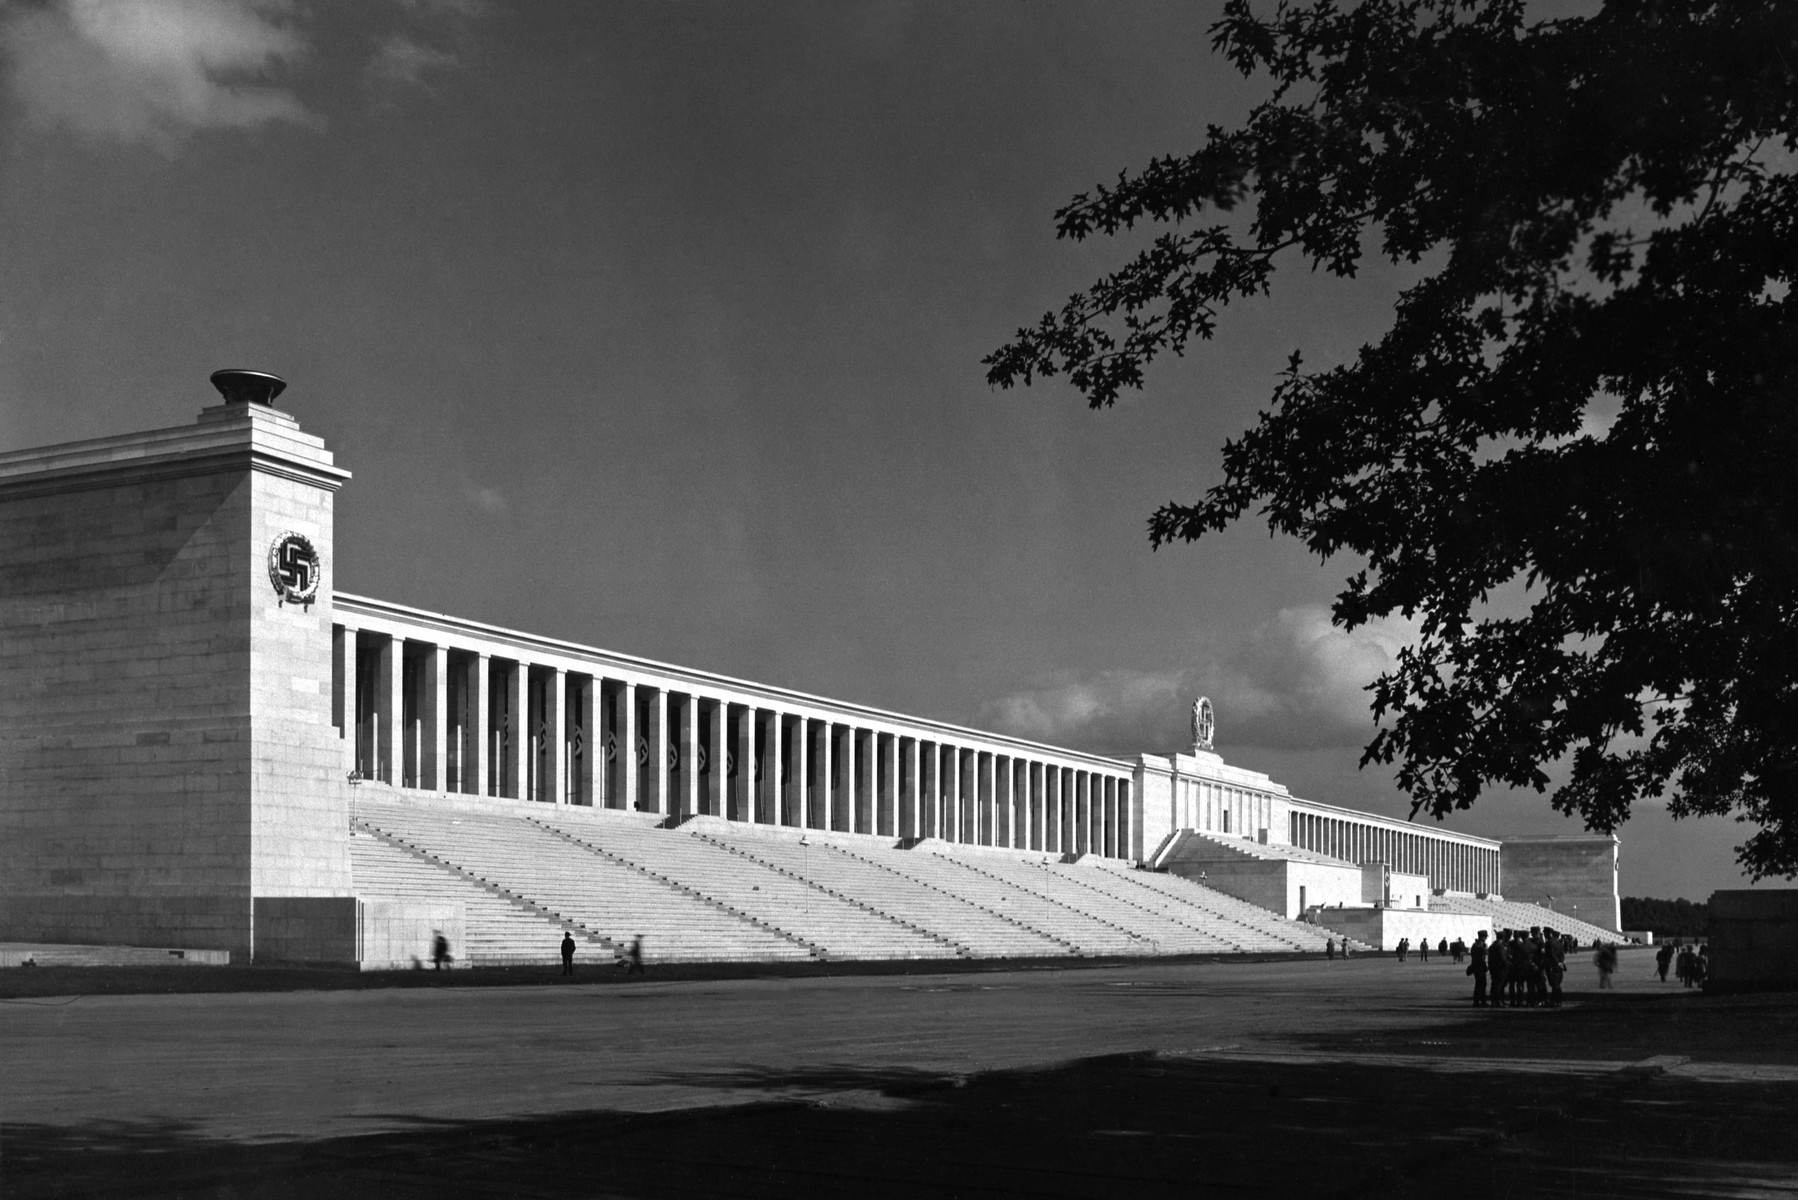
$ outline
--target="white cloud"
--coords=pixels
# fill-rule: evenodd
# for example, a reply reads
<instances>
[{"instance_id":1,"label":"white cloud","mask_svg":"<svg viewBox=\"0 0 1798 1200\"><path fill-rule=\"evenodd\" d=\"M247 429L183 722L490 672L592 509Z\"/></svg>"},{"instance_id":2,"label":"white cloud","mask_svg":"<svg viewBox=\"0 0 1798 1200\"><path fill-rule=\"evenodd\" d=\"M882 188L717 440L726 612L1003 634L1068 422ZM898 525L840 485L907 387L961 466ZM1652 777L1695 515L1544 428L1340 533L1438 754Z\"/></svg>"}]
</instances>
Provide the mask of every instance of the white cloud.
<instances>
[{"instance_id":1,"label":"white cloud","mask_svg":"<svg viewBox=\"0 0 1798 1200\"><path fill-rule=\"evenodd\" d=\"M307 43L286 19L288 8L277 0L54 0L41 6L15 9L0 20L0 45L8 64L11 90L31 120L42 125L63 125L94 137L167 144L193 129L251 128L277 122L316 124L317 120L288 89L269 83L270 77L306 56Z\"/></svg>"},{"instance_id":2,"label":"white cloud","mask_svg":"<svg viewBox=\"0 0 1798 1200\"><path fill-rule=\"evenodd\" d=\"M429 72L446 70L458 66L459 60L455 55L430 48L404 34L394 34L383 41L366 68L368 76L376 83L414 87L425 85L424 76Z\"/></svg>"},{"instance_id":3,"label":"white cloud","mask_svg":"<svg viewBox=\"0 0 1798 1200\"><path fill-rule=\"evenodd\" d=\"M1189 745L1190 706L1194 695L1209 695L1218 713L1218 745L1294 749L1363 745L1374 733L1367 685L1394 662L1399 649L1417 637L1414 624L1396 620L1377 621L1349 633L1331 626L1327 608L1313 605L1282 610L1239 645L1208 662L1156 672L1106 671L1011 694L988 704L980 717L986 725L1020 736L1108 753L1169 752Z\"/></svg>"},{"instance_id":4,"label":"white cloud","mask_svg":"<svg viewBox=\"0 0 1798 1200\"><path fill-rule=\"evenodd\" d=\"M471 485L464 488L464 497L474 507L482 512L490 514L503 514L509 509L509 502L501 491L492 487Z\"/></svg>"},{"instance_id":5,"label":"white cloud","mask_svg":"<svg viewBox=\"0 0 1798 1200\"><path fill-rule=\"evenodd\" d=\"M1348 633L1332 625L1326 606L1310 605L1284 609L1215 667L1213 698L1220 711L1220 728L1226 719L1235 720L1242 732L1235 737L1245 744L1283 748L1364 744L1374 733L1368 684L1395 663L1399 650L1419 636L1416 623L1390 618L1373 621Z\"/></svg>"}]
</instances>

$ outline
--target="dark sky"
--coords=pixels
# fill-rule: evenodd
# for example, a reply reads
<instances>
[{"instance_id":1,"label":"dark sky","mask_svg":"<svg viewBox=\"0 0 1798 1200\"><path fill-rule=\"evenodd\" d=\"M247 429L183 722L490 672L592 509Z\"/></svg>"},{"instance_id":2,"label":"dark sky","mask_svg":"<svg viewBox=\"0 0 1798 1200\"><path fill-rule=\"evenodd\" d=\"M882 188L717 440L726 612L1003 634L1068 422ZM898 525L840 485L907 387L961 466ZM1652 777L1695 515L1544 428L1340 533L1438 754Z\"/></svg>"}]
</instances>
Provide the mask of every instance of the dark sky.
<instances>
[{"instance_id":1,"label":"dark sky","mask_svg":"<svg viewBox=\"0 0 1798 1200\"><path fill-rule=\"evenodd\" d=\"M1216 340L1155 371L1143 396L1096 414L1061 384L995 395L979 358L1121 256L1124 245L1057 243L1050 214L1073 194L1240 119L1260 93L1208 50L1214 3L737 4L371 0L351 5L218 0L0 0L7 97L0 139L0 448L187 423L212 397L205 375L227 364L276 371L292 384L281 402L357 476L338 498L337 581L345 590L834 696L1106 752L1177 749L1194 693L1217 702L1220 750L1311 798L1400 815L1407 805L1385 774L1355 768L1371 724L1361 690L1408 634L1401 622L1345 635L1328 627L1327 604L1353 563L1320 564L1258 527L1152 554L1144 522L1159 502L1193 498L1218 478L1220 445L1252 422L1290 351L1331 363L1383 329L1400 276L1376 269L1347 284L1295 266L1274 296L1227 315ZM1680 824L1647 805L1623 831L1624 893L1700 898L1736 881L1732 823ZM1536 796L1492 797L1454 827L1481 834L1577 831Z\"/></svg>"}]
</instances>

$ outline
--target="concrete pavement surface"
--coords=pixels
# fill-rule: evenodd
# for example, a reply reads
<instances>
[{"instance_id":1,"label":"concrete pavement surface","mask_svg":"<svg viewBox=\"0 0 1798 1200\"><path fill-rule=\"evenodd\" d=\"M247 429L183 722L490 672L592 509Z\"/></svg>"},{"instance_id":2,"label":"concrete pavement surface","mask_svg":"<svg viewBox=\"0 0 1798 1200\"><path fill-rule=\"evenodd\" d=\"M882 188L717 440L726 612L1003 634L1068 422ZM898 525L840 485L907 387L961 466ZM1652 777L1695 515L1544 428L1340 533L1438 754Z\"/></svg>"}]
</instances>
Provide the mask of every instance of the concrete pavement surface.
<instances>
[{"instance_id":1,"label":"concrete pavement surface","mask_svg":"<svg viewBox=\"0 0 1798 1200\"><path fill-rule=\"evenodd\" d=\"M1650 955L1626 952L1617 989L1600 993L1590 965L1577 959L1562 1010L1473 1011L1462 967L1372 956L1336 962L1146 964L965 973L436 988L24 998L0 1002L0 1182L6 1195L384 1196L389 1195L1439 1195L1798 1195L1798 1153L1786 1142L1798 1101L1798 1006L1788 997L1712 998L1652 979Z\"/></svg>"}]
</instances>

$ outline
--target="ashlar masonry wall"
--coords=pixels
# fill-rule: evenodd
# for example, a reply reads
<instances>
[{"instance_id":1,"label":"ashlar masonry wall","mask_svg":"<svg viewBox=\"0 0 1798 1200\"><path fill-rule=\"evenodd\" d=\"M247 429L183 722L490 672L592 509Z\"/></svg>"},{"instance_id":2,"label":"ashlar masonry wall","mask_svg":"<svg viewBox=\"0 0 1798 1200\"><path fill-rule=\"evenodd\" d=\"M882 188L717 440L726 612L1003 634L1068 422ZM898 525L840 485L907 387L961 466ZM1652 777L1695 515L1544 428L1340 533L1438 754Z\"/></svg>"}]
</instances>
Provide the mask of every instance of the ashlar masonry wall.
<instances>
[{"instance_id":1,"label":"ashlar masonry wall","mask_svg":"<svg viewBox=\"0 0 1798 1200\"><path fill-rule=\"evenodd\" d=\"M278 611L265 560L273 526L309 528L329 559L331 492L343 478L317 440L301 434L292 418L261 406L238 404L209 408L193 426L0 455L0 939L164 945L227 950L240 962L252 954L254 895L349 895L346 818L312 825L347 810L328 732L330 631L329 596L311 612Z\"/></svg>"}]
</instances>

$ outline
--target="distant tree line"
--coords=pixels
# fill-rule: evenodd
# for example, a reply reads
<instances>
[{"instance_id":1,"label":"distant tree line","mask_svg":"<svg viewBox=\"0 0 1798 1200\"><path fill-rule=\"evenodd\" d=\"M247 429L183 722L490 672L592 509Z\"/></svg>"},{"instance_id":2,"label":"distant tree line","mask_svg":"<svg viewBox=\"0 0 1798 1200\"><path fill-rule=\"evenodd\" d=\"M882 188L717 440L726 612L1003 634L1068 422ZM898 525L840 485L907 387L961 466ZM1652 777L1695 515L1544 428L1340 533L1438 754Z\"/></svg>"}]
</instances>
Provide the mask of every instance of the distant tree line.
<instances>
[{"instance_id":1,"label":"distant tree line","mask_svg":"<svg viewBox=\"0 0 1798 1200\"><path fill-rule=\"evenodd\" d=\"M1706 904L1679 899L1670 900L1653 898L1623 897L1621 901L1621 917L1624 929L1652 931L1656 936L1708 937L1708 909Z\"/></svg>"}]
</instances>

